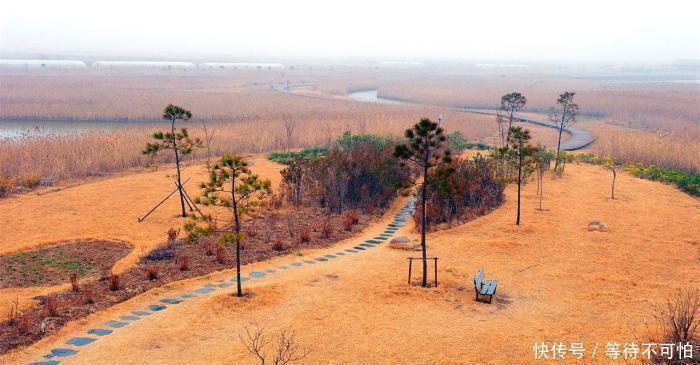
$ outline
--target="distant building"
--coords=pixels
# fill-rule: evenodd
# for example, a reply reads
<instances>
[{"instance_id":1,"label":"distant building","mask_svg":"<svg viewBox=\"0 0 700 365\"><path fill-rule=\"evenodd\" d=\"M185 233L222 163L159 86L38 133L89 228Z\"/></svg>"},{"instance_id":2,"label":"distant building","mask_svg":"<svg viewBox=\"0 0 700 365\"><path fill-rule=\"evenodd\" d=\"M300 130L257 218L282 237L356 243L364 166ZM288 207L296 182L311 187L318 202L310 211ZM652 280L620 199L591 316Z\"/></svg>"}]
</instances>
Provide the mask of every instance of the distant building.
<instances>
[{"instance_id":1,"label":"distant building","mask_svg":"<svg viewBox=\"0 0 700 365\"><path fill-rule=\"evenodd\" d=\"M278 63L203 63L199 64L198 68L206 70L221 69L246 70L265 69L269 70L274 69L283 69L286 67L282 64Z\"/></svg>"},{"instance_id":2,"label":"distant building","mask_svg":"<svg viewBox=\"0 0 700 365\"><path fill-rule=\"evenodd\" d=\"M44 68L59 69L78 69L87 67L86 63L82 61L72 60L29 60L7 59L0 59L0 68L15 69L40 69Z\"/></svg>"},{"instance_id":3,"label":"distant building","mask_svg":"<svg viewBox=\"0 0 700 365\"><path fill-rule=\"evenodd\" d=\"M196 68L195 64L188 62L178 62L156 61L97 61L92 64L93 68L104 69L144 68L151 69L176 70L192 70Z\"/></svg>"}]
</instances>

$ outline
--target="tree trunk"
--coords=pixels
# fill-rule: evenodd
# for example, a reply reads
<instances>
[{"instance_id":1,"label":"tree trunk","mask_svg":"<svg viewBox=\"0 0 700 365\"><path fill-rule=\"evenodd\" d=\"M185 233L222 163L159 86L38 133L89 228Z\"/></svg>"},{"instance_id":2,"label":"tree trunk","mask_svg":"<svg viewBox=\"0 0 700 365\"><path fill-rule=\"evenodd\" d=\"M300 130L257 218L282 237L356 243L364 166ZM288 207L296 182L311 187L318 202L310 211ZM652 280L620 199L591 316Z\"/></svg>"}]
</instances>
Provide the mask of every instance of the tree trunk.
<instances>
[{"instance_id":1,"label":"tree trunk","mask_svg":"<svg viewBox=\"0 0 700 365\"><path fill-rule=\"evenodd\" d=\"M509 115L509 121L507 135L506 139L506 143L507 145L510 135L510 129L512 126L513 119L513 115L514 111L512 106Z\"/></svg>"},{"instance_id":2,"label":"tree trunk","mask_svg":"<svg viewBox=\"0 0 700 365\"><path fill-rule=\"evenodd\" d=\"M543 184L544 178L543 180L544 175L543 171L540 175L540 184L539 189L540 187L539 204L539 209L541 212L542 208L543 192Z\"/></svg>"},{"instance_id":3,"label":"tree trunk","mask_svg":"<svg viewBox=\"0 0 700 365\"><path fill-rule=\"evenodd\" d=\"M558 141L557 145L556 158L554 172L554 176L556 175L560 160L560 148L563 129L564 125L564 121L566 110L566 108L563 108L562 113L561 119L558 132Z\"/></svg>"},{"instance_id":4,"label":"tree trunk","mask_svg":"<svg viewBox=\"0 0 700 365\"><path fill-rule=\"evenodd\" d=\"M424 167L424 178L422 190L422 207L421 238L422 260L423 273L421 287L427 287L427 274L428 270L427 265L426 232L427 226L427 215L426 217L427 203L426 199L427 197L428 176L429 156L429 145L426 137L424 161L423 159Z\"/></svg>"},{"instance_id":5,"label":"tree trunk","mask_svg":"<svg viewBox=\"0 0 700 365\"><path fill-rule=\"evenodd\" d=\"M175 130L175 119L171 119L171 125L172 141L175 154L176 162L177 180L177 184L179 192L181 205L181 215L183 218L186 217L183 188L181 182L181 177L179 161L179 155L176 141Z\"/></svg>"},{"instance_id":6,"label":"tree trunk","mask_svg":"<svg viewBox=\"0 0 700 365\"><path fill-rule=\"evenodd\" d=\"M237 297L243 297L242 291L240 270L241 266L240 253L240 228L239 219L238 215L237 202L235 198L235 178L233 178L231 183L232 193L232 201L234 221L234 231L236 242L236 267L237 289Z\"/></svg>"},{"instance_id":7,"label":"tree trunk","mask_svg":"<svg viewBox=\"0 0 700 365\"><path fill-rule=\"evenodd\" d=\"M520 218L521 198L521 182L522 160L522 152L523 151L519 150L518 157L518 181L517 212L516 225L520 225ZM522 146L520 146L520 149L522 149Z\"/></svg>"},{"instance_id":8,"label":"tree trunk","mask_svg":"<svg viewBox=\"0 0 700 365\"><path fill-rule=\"evenodd\" d=\"M615 199L615 193L614 195L615 190L616 172L614 168L612 169L613 175L613 179L612 183L611 196L612 199Z\"/></svg>"}]
</instances>

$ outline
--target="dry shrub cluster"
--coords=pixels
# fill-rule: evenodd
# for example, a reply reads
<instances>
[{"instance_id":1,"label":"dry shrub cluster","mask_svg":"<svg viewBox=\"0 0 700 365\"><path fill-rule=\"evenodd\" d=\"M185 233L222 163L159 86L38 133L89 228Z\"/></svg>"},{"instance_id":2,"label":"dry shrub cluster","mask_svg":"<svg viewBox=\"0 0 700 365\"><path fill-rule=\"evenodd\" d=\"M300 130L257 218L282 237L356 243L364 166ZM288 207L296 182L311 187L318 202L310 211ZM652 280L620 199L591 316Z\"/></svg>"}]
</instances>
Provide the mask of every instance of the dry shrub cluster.
<instances>
[{"instance_id":1,"label":"dry shrub cluster","mask_svg":"<svg viewBox=\"0 0 700 365\"><path fill-rule=\"evenodd\" d=\"M496 160L479 155L472 159L456 159L448 166L442 166L435 169L430 173L430 181L432 181L428 189L427 220L429 230L442 223L449 223L454 220L467 221L483 215L502 204L504 200L503 192L506 184L496 177ZM417 208L414 218L417 223L421 222L421 210ZM420 195L416 207L421 205Z\"/></svg>"},{"instance_id":2,"label":"dry shrub cluster","mask_svg":"<svg viewBox=\"0 0 700 365\"><path fill-rule=\"evenodd\" d=\"M300 159L292 161L282 172L282 189L292 202L298 205L318 206L339 214L348 209L362 209L367 212L367 206L373 209L386 207L396 195L398 190L410 183L410 171L400 165L399 161L392 156L394 143L391 139L369 135L353 135L346 133L334 145L324 157L316 159ZM357 213L346 214L350 227L345 226L346 231L357 222Z\"/></svg>"},{"instance_id":3,"label":"dry shrub cluster","mask_svg":"<svg viewBox=\"0 0 700 365\"><path fill-rule=\"evenodd\" d=\"M668 343L676 345L689 345L694 347L693 355L693 359L685 358L684 353L674 352L671 360L666 355L658 354L654 360L666 364L696 364L700 363L700 325L700 290L696 289L680 289L663 304L655 306L653 313L660 333L655 338L656 343Z\"/></svg>"}]
</instances>

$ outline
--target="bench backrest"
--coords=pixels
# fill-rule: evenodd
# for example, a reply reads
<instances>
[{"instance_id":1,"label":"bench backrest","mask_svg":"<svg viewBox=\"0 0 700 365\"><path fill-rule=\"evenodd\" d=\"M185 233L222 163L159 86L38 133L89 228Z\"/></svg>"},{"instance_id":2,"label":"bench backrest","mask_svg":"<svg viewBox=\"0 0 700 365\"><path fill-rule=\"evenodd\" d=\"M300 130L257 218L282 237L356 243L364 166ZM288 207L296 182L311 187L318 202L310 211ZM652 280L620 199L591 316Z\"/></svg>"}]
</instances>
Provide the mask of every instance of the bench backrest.
<instances>
[{"instance_id":1,"label":"bench backrest","mask_svg":"<svg viewBox=\"0 0 700 365\"><path fill-rule=\"evenodd\" d=\"M476 276L474 278L474 287L480 290L481 288L484 275L484 271L482 267L478 272Z\"/></svg>"}]
</instances>

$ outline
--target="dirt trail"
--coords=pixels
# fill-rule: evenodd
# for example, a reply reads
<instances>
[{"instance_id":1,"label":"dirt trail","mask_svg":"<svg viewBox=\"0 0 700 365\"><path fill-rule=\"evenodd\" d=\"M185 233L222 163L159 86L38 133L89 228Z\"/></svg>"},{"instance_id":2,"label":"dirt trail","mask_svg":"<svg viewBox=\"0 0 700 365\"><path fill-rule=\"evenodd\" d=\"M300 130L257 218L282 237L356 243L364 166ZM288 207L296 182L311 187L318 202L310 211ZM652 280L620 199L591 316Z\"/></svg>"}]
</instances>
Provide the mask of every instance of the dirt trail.
<instances>
[{"instance_id":1,"label":"dirt trail","mask_svg":"<svg viewBox=\"0 0 700 365\"><path fill-rule=\"evenodd\" d=\"M147 173L140 173L93 182L39 195L35 193L0 200L0 254L29 249L52 243L82 239L101 239L123 241L133 245L133 251L115 265L115 271L119 272L133 265L141 254L166 241L168 227L181 227L183 219L176 215L180 210L176 194L140 224L137 219L175 188L173 180L174 168ZM0 289L0 313L5 313L11 301L18 295L24 305L31 304L30 298L59 288L36 287L23 289ZM254 155L249 158L254 172L272 181L274 187L279 186L281 165L268 160L262 155ZM183 169L183 179L192 178L185 186L193 198L198 192L197 185L209 177L204 166L200 164Z\"/></svg>"},{"instance_id":2,"label":"dirt trail","mask_svg":"<svg viewBox=\"0 0 700 365\"><path fill-rule=\"evenodd\" d=\"M700 286L698 265L700 257L700 201L672 187L624 175L618 177L617 201L608 199L610 176L605 169L587 165L570 165L563 179L545 179L545 211L536 211L535 183L524 188L523 224L515 227L515 188L507 188L507 203L492 213L467 224L429 235L429 253L440 257L440 288L427 290L406 285L406 251L390 250L385 244L354 255L266 276L263 280L250 281L254 296L241 300L232 297L229 290L218 290L206 298L182 303L135 322L84 347L76 355L64 358L67 364L120 363L255 363L238 339L243 328L257 322L274 331L286 326L296 329L298 341L314 350L305 363L439 364L536 363L531 349L535 341L584 341L589 352L595 343L641 341L647 334L644 324L650 320L649 305L662 301L679 286ZM206 283L233 276L229 271L209 278L185 281L140 296L77 323L66 326L59 334L5 358L11 363L35 360L55 347L71 347L64 344L72 336L85 336L85 331L127 312L154 303L165 295L198 287ZM471 279L480 267L485 267L487 279L498 279L500 283L492 305L475 302ZM367 234L330 249L304 253L306 258L340 250L382 230L372 225ZM246 273L288 263L299 257L283 257L244 268ZM606 232L590 232L585 228L590 220L604 220L611 228ZM599 352L597 362L608 362Z\"/></svg>"}]
</instances>

